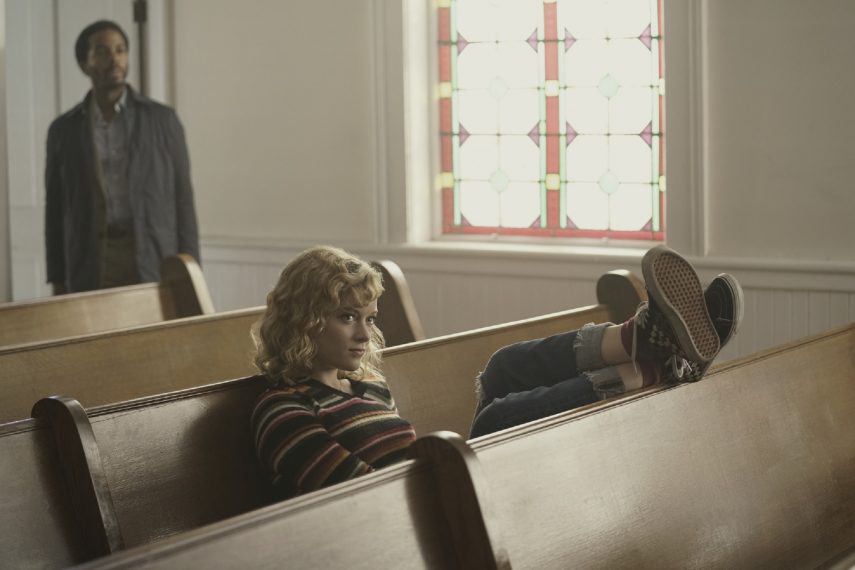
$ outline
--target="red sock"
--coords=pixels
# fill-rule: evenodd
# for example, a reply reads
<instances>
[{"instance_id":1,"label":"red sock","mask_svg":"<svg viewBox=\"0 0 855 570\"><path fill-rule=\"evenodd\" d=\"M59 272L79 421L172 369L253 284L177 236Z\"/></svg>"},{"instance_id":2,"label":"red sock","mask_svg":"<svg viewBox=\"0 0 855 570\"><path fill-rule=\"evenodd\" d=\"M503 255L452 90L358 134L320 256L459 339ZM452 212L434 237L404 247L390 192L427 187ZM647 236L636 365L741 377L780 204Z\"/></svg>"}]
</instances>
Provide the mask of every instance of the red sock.
<instances>
[{"instance_id":1,"label":"red sock","mask_svg":"<svg viewBox=\"0 0 855 570\"><path fill-rule=\"evenodd\" d=\"M636 361L636 366L642 377L642 387L647 387L659 384L662 380L662 369L655 361L648 359L644 359Z\"/></svg>"},{"instance_id":2,"label":"red sock","mask_svg":"<svg viewBox=\"0 0 855 570\"><path fill-rule=\"evenodd\" d=\"M634 330L635 318L634 316L622 323L620 333L622 345L627 354L631 356L632 354L633 334Z\"/></svg>"},{"instance_id":3,"label":"red sock","mask_svg":"<svg viewBox=\"0 0 855 570\"><path fill-rule=\"evenodd\" d=\"M642 387L652 386L660 383L662 378L662 368L653 360L645 357L639 358L636 352L635 359L635 366L637 370L642 376ZM635 325L635 317L631 317L621 325L620 333L622 345L628 356L632 357L633 336Z\"/></svg>"}]
</instances>

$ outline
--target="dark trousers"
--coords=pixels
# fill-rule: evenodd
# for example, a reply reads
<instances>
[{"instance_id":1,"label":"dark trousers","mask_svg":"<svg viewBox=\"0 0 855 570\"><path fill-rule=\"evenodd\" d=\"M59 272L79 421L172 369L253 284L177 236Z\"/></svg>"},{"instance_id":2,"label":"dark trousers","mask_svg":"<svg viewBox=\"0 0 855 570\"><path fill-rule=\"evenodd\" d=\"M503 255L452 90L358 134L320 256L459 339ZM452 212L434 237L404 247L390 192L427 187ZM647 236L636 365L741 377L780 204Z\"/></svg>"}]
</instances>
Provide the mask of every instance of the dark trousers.
<instances>
[{"instance_id":1,"label":"dark trousers","mask_svg":"<svg viewBox=\"0 0 855 570\"><path fill-rule=\"evenodd\" d=\"M539 339L512 344L497 351L490 359L480 377L479 399L470 433L470 439L585 405L599 400L590 381L577 369L575 343L578 330Z\"/></svg>"},{"instance_id":2,"label":"dark trousers","mask_svg":"<svg viewBox=\"0 0 855 570\"><path fill-rule=\"evenodd\" d=\"M102 262L100 288L110 288L140 283L135 258L135 242L131 230L112 235L108 233L104 242L103 257Z\"/></svg>"}]
</instances>

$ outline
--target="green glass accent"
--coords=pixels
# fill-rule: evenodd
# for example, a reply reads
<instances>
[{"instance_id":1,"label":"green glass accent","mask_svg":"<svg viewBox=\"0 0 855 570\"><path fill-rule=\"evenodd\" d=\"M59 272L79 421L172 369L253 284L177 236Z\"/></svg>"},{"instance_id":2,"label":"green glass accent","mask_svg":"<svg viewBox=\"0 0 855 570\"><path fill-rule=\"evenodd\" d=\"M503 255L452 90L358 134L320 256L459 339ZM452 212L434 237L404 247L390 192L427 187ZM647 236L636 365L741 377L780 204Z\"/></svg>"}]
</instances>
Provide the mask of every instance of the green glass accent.
<instances>
[{"instance_id":1,"label":"green glass accent","mask_svg":"<svg viewBox=\"0 0 855 570\"><path fill-rule=\"evenodd\" d=\"M462 222L462 218L460 192L459 186L460 182L458 174L460 157L459 148L459 135L455 133L452 137L452 161L454 172L453 194L454 216L453 225L460 226Z\"/></svg>"},{"instance_id":2,"label":"green glass accent","mask_svg":"<svg viewBox=\"0 0 855 570\"><path fill-rule=\"evenodd\" d=\"M610 99L616 95L620 87L619 83L610 74L606 74L600 81L598 85L599 91L603 97Z\"/></svg>"},{"instance_id":3,"label":"green glass accent","mask_svg":"<svg viewBox=\"0 0 855 570\"><path fill-rule=\"evenodd\" d=\"M502 78L497 76L490 82L489 89L490 94L493 98L497 100L501 100L507 93L509 89L506 82Z\"/></svg>"},{"instance_id":4,"label":"green glass accent","mask_svg":"<svg viewBox=\"0 0 855 570\"><path fill-rule=\"evenodd\" d=\"M660 199L660 188L658 183L654 183L652 186L651 198L652 202L652 231L659 231L661 224L659 203Z\"/></svg>"},{"instance_id":5,"label":"green glass accent","mask_svg":"<svg viewBox=\"0 0 855 570\"><path fill-rule=\"evenodd\" d=\"M545 89L546 75L545 58L542 52L538 51L538 56L539 105L540 143L538 148L540 163L540 179L539 183L540 191L540 227L544 228L547 224L547 205L546 172L547 167L546 120L546 94ZM544 8L542 1L537 3L538 7L538 25L537 29L538 41L541 45L544 41L545 33Z\"/></svg>"},{"instance_id":6,"label":"green glass accent","mask_svg":"<svg viewBox=\"0 0 855 570\"><path fill-rule=\"evenodd\" d=\"M500 193L507 189L509 182L508 176L500 169L495 170L489 178L489 182L492 188L498 193Z\"/></svg>"},{"instance_id":7,"label":"green glass accent","mask_svg":"<svg viewBox=\"0 0 855 570\"><path fill-rule=\"evenodd\" d=\"M609 171L602 175L599 180L598 184L603 192L610 196L616 192L619 188L619 180L613 173Z\"/></svg>"}]
</instances>

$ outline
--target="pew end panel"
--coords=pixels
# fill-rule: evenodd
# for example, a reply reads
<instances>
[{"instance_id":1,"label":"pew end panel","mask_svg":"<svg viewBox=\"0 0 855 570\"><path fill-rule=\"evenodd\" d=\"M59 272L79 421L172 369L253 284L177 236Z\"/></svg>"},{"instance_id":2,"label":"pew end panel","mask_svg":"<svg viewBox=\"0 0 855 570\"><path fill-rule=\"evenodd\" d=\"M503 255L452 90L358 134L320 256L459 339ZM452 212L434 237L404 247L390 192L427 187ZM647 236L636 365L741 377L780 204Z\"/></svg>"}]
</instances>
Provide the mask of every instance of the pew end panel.
<instances>
[{"instance_id":1,"label":"pew end panel","mask_svg":"<svg viewBox=\"0 0 855 570\"><path fill-rule=\"evenodd\" d=\"M387 346L395 346L425 339L425 333L409 288L403 273L397 264L389 260L379 260L372 262L372 266L381 272L383 278L384 292L378 301L378 314L377 323L378 327L383 333L386 340Z\"/></svg>"},{"instance_id":2,"label":"pew end panel","mask_svg":"<svg viewBox=\"0 0 855 570\"><path fill-rule=\"evenodd\" d=\"M165 306L172 306L173 310L171 316L165 316L165 319L211 314L216 312L201 268L196 260L190 254L179 254L175 256L164 258L161 264L161 283L165 286L161 288L161 298Z\"/></svg>"},{"instance_id":3,"label":"pew end panel","mask_svg":"<svg viewBox=\"0 0 855 570\"><path fill-rule=\"evenodd\" d=\"M609 308L610 321L617 324L624 322L634 315L640 302L648 300L646 288L643 280L629 271L620 269L607 272L599 278L596 287L596 292L598 303Z\"/></svg>"},{"instance_id":4,"label":"pew end panel","mask_svg":"<svg viewBox=\"0 0 855 570\"><path fill-rule=\"evenodd\" d=\"M88 418L79 402L63 395L40 399L33 407L32 417L46 419L51 425L58 458L64 478L66 494L75 516L75 530L85 548L84 555L87 560L118 551L124 547L109 488L100 458L100 453Z\"/></svg>"},{"instance_id":5,"label":"pew end panel","mask_svg":"<svg viewBox=\"0 0 855 570\"><path fill-rule=\"evenodd\" d=\"M101 465L98 448L87 417L79 403L67 397L52 397L39 400L33 408L33 418L0 425L0 494L2 501L3 531L0 535L0 566L20 568L55 568L89 560L115 552L123 547L120 531L114 513L108 485Z\"/></svg>"},{"instance_id":6,"label":"pew end panel","mask_svg":"<svg viewBox=\"0 0 855 570\"><path fill-rule=\"evenodd\" d=\"M721 366L701 382L660 390L604 408L571 412L478 439L472 443L490 484L510 555L518 568L666 568L813 568L855 545L855 325Z\"/></svg>"}]
</instances>

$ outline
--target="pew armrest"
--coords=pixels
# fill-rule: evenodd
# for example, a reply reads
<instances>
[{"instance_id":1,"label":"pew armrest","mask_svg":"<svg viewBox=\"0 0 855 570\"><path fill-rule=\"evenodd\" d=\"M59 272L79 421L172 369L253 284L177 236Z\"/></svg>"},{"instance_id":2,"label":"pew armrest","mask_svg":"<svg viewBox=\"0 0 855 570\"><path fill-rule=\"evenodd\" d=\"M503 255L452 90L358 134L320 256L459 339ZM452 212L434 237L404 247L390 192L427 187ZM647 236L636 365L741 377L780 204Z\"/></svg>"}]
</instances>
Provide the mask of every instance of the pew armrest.
<instances>
[{"instance_id":1,"label":"pew armrest","mask_svg":"<svg viewBox=\"0 0 855 570\"><path fill-rule=\"evenodd\" d=\"M425 339L424 330L402 270L397 264L389 260L372 261L372 266L382 274L385 291L378 301L379 309L378 326L385 336L387 346L394 346Z\"/></svg>"},{"instance_id":2,"label":"pew armrest","mask_svg":"<svg viewBox=\"0 0 855 570\"><path fill-rule=\"evenodd\" d=\"M486 482L479 462L474 452L458 434L448 431L440 431L418 438L408 451L411 458L429 461L433 464L434 482L437 488L458 561L461 568L476 568L509 570L511 566L507 551L502 545L498 524L489 501Z\"/></svg>"},{"instance_id":3,"label":"pew armrest","mask_svg":"<svg viewBox=\"0 0 855 570\"><path fill-rule=\"evenodd\" d=\"M42 418L50 424L56 445L62 473L77 522L77 531L85 550L83 554L87 560L110 554L123 548L123 542L106 475L102 465L100 452L89 420L81 405L74 399L63 396L52 396L39 400L33 407L32 414L34 418Z\"/></svg>"},{"instance_id":4,"label":"pew armrest","mask_svg":"<svg viewBox=\"0 0 855 570\"><path fill-rule=\"evenodd\" d=\"M622 323L634 315L640 302L647 301L647 293L643 280L628 270L613 270L602 275L597 282L596 290L598 303L607 306L609 311L611 322L616 323Z\"/></svg>"},{"instance_id":5,"label":"pew armrest","mask_svg":"<svg viewBox=\"0 0 855 570\"><path fill-rule=\"evenodd\" d=\"M190 254L179 254L163 259L161 266L161 283L169 289L174 299L176 318L192 316L203 314L213 314L215 310L201 268L195 259Z\"/></svg>"}]
</instances>

